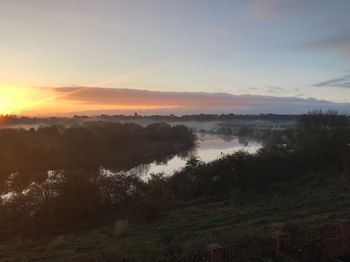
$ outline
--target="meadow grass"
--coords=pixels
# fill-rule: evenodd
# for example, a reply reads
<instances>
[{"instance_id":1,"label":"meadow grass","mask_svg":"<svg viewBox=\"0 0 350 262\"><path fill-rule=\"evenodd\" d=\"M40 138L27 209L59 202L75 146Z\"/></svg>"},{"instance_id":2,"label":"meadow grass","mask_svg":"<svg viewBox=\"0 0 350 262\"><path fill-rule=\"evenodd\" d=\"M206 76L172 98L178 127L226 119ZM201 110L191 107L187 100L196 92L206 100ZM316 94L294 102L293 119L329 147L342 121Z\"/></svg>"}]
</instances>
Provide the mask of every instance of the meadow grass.
<instances>
[{"instance_id":1,"label":"meadow grass","mask_svg":"<svg viewBox=\"0 0 350 262\"><path fill-rule=\"evenodd\" d=\"M242 241L263 236L268 236L274 231L283 229L287 223L301 228L316 227L326 224L335 223L338 218L348 218L350 209L350 185L341 180L328 181L316 181L303 185L296 185L287 191L273 191L263 194L245 195L222 200L199 199L185 203L180 203L163 218L148 224L130 223L131 230L126 237L117 238L112 236L113 222L84 229L64 236L64 243L59 246L50 246L53 238L41 240L34 243L16 240L11 240L0 247L1 257L0 261L18 261L77 260L81 261L98 260L110 260L119 257L131 257L136 260L143 261L160 256L171 247L177 247L179 252L184 254L205 249L207 244L217 242L223 245L230 245L237 241Z\"/></svg>"}]
</instances>

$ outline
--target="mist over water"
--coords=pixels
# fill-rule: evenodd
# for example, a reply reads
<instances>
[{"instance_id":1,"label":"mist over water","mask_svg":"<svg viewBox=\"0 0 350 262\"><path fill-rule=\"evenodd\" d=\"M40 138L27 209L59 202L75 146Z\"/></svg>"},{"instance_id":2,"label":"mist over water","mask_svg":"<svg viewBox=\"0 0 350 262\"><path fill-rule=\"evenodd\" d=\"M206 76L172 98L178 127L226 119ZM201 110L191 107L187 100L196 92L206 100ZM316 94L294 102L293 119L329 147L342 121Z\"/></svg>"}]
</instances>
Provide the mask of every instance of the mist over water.
<instances>
[{"instance_id":1,"label":"mist over water","mask_svg":"<svg viewBox=\"0 0 350 262\"><path fill-rule=\"evenodd\" d=\"M246 151L250 153L254 153L262 147L262 143L252 140L242 139L237 136L231 136L208 134L199 134L198 137L197 145L192 151L182 155L177 155L162 163L154 162L150 164L143 164L129 170L129 173L140 175L143 179L147 179L152 174L163 173L168 176L173 174L175 171L179 170L185 166L187 161L192 157L198 157L201 161L208 162L215 160L227 154L231 154L240 150Z\"/></svg>"}]
</instances>

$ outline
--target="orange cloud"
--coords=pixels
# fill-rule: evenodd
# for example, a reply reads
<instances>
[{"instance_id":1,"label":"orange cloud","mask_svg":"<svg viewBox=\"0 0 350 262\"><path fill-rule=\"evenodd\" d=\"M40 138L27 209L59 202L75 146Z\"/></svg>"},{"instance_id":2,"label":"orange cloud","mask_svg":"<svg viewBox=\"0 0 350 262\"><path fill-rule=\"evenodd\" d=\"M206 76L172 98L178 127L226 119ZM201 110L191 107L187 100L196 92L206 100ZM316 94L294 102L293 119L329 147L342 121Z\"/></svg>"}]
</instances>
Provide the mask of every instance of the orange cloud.
<instances>
[{"instance_id":1,"label":"orange cloud","mask_svg":"<svg viewBox=\"0 0 350 262\"><path fill-rule=\"evenodd\" d=\"M183 92L167 92L143 90L127 89L102 88L92 87L76 87L68 88L55 88L53 89L57 94L58 99L77 103L83 105L100 105L119 106L164 107L170 108L185 107L218 107L237 106L242 104L240 100L224 93Z\"/></svg>"},{"instance_id":2,"label":"orange cloud","mask_svg":"<svg viewBox=\"0 0 350 262\"><path fill-rule=\"evenodd\" d=\"M36 107L27 111L27 114L43 115L62 114L87 114L87 115L104 113L109 114L128 114L137 111L146 114L170 114L207 113L266 113L297 114L304 113L310 110L318 109L322 108L327 109L331 108L343 112L350 112L350 104L344 103L338 103L314 99L313 98L305 99L297 97L282 97L268 96L246 95L235 95L224 93L182 92L168 92L128 89L103 88L95 87L63 87L59 88L41 88L42 92L52 95Z\"/></svg>"}]
</instances>

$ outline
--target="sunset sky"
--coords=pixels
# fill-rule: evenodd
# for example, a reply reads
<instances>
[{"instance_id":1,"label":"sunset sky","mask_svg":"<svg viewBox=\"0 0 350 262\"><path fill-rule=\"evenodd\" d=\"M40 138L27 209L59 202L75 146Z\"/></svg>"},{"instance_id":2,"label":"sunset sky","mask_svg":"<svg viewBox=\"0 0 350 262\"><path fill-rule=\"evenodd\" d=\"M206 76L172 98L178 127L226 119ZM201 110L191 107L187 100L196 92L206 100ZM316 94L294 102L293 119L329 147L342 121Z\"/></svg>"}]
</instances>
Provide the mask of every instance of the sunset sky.
<instances>
[{"instance_id":1,"label":"sunset sky","mask_svg":"<svg viewBox=\"0 0 350 262\"><path fill-rule=\"evenodd\" d=\"M293 105L301 110L320 107L335 107L350 114L350 0L344 0L138 0L0 0L0 114L51 115L77 113L126 112L136 110L163 112L211 111L216 112L269 112L278 113L293 112Z\"/></svg>"}]
</instances>

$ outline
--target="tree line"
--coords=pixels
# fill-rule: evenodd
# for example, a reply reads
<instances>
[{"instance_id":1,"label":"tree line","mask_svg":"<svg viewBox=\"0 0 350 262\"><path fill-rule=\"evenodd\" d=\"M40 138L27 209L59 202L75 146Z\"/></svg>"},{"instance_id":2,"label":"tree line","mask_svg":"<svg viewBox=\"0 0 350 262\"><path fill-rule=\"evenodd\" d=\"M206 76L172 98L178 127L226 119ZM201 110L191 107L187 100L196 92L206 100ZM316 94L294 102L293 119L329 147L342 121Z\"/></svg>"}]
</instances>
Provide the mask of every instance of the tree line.
<instances>
[{"instance_id":1,"label":"tree line","mask_svg":"<svg viewBox=\"0 0 350 262\"><path fill-rule=\"evenodd\" d=\"M34 180L26 187L14 191L3 199L0 208L0 236L5 239L11 234L19 232L34 236L71 230L84 222L103 217L127 219L134 221L153 221L167 214L177 203L200 198L232 198L238 201L244 196L251 194L270 192L282 193L297 184L326 179L337 179L337 175L347 173L346 164L349 160L350 126L348 118L333 111L317 111L301 116L296 127L285 132L283 140L264 147L255 154L251 154L242 151L228 155L209 163L205 163L196 158L191 158L184 168L169 176L162 174L153 174L146 182L133 174L103 172L96 163L95 153L102 149L87 141L94 141L108 152L100 161L108 161L116 158L115 146L119 143L125 145L119 147L118 153L123 155L126 149L130 158L141 151L149 150L146 145L153 146L161 153L166 152L166 148L174 142L184 145L193 144L194 136L186 127L172 127L162 124L152 125L144 129L133 124L113 126L123 129L127 127L127 131L119 131L118 136L106 135L118 131L104 130L104 136L98 135L106 124L89 124L85 127L88 131L81 133L74 129L69 131L53 128L45 130L46 136L41 136L44 142L51 132L64 138L55 142L59 146L69 147L69 151L62 151L61 156L67 158L66 162L54 162L50 168L58 163L60 168L44 174L41 180ZM41 172L35 157L25 154L27 163L21 180L34 175L30 171ZM22 134L15 139L8 137L14 147L23 144L19 138L39 131L7 131L2 132L17 132ZM16 174L4 184L16 189ZM54 143L41 142L49 152ZM142 146L146 137L149 144ZM143 143L135 144L140 138ZM6 144L6 139L2 138L1 142ZM100 139L90 139L93 135ZM77 159L77 163L68 159ZM120 141L121 136L124 141Z\"/></svg>"}]
</instances>

